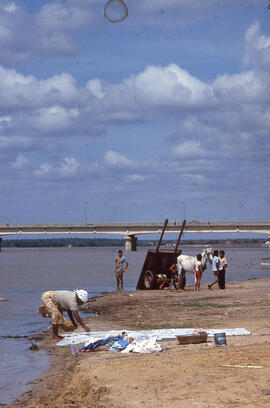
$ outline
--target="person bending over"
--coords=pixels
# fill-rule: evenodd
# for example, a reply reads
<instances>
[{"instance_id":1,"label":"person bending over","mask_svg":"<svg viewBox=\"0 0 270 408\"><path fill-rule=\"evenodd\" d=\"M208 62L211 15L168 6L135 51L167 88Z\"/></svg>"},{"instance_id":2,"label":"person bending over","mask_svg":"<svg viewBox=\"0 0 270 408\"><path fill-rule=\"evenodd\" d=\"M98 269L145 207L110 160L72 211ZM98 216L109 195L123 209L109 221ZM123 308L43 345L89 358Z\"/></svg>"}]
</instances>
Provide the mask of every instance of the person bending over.
<instances>
[{"instance_id":1,"label":"person bending over","mask_svg":"<svg viewBox=\"0 0 270 408\"><path fill-rule=\"evenodd\" d=\"M59 326L64 325L66 320L63 316L63 312L66 311L72 323L74 328L78 328L78 323L85 331L89 332L90 330L83 322L78 314L79 306L88 301L88 292L82 289L80 290L71 291L67 290L63 290L47 291L42 294L41 298L43 306L46 312L46 317L52 317L52 330L54 339L63 339L58 333Z\"/></svg>"},{"instance_id":2,"label":"person bending over","mask_svg":"<svg viewBox=\"0 0 270 408\"><path fill-rule=\"evenodd\" d=\"M180 280L178 274L177 266L176 263L172 263L172 264L169 268L168 274L169 286L168 290L172 290L172 286L174 286L177 290L181 291L180 286ZM163 289L166 283L167 283L167 279L166 279L160 284L159 289Z\"/></svg>"}]
</instances>

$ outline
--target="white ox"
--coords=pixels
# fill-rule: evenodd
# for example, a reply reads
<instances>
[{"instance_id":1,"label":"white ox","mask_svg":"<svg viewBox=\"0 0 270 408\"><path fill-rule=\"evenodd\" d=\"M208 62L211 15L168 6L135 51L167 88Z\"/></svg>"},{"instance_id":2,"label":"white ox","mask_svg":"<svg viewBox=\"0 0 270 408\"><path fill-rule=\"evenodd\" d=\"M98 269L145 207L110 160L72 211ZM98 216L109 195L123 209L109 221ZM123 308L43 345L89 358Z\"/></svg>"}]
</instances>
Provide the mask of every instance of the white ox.
<instances>
[{"instance_id":1,"label":"white ox","mask_svg":"<svg viewBox=\"0 0 270 408\"><path fill-rule=\"evenodd\" d=\"M177 258L177 267L178 273L180 277L181 285L183 288L185 285L185 274L187 273L191 273L195 274L195 269L194 269L196 258L197 260L196 256L184 255L179 255ZM202 257L201 264L202 262L202 269L203 271L207 268L206 264L208 260L211 264L212 262L213 257L212 248L206 248L208 249L202 251L201 253Z\"/></svg>"}]
</instances>

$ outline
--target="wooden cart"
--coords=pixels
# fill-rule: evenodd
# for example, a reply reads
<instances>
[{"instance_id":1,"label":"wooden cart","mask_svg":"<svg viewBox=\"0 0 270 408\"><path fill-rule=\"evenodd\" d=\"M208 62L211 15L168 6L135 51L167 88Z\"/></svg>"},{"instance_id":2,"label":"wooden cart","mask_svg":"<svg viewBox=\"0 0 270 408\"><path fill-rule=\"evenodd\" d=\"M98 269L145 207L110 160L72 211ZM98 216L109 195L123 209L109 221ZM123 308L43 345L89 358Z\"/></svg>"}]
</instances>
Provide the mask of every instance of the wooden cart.
<instances>
[{"instance_id":1,"label":"wooden cart","mask_svg":"<svg viewBox=\"0 0 270 408\"><path fill-rule=\"evenodd\" d=\"M160 284L165 281L165 287L168 286L170 281L169 276L169 269L172 264L177 262L177 257L181 254L182 250L177 250L183 233L186 222L186 220L183 221L182 225L175 248L172 250L159 250L162 240L162 239L168 223L168 219L166 219L163 228L156 250L148 250L140 275L137 285L136 289L159 289ZM186 283L185 280L185 276L180 277L180 288L184 288Z\"/></svg>"}]
</instances>

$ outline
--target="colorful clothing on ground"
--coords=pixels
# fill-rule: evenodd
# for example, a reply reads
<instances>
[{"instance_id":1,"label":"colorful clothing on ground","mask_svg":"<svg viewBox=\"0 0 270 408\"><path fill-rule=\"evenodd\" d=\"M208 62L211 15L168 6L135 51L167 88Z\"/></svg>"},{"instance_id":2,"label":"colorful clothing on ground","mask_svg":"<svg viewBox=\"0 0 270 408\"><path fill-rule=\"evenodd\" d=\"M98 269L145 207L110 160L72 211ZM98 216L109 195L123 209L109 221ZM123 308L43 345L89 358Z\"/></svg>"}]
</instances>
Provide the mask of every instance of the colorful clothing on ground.
<instances>
[{"instance_id":1,"label":"colorful clothing on ground","mask_svg":"<svg viewBox=\"0 0 270 408\"><path fill-rule=\"evenodd\" d=\"M79 350L81 352L90 352L101 346L108 344L111 344L110 351L118 351L122 350L127 347L130 343L125 337L119 335L117 336L111 336L104 339L98 340L96 342L88 344L88 345L84 347Z\"/></svg>"}]
</instances>

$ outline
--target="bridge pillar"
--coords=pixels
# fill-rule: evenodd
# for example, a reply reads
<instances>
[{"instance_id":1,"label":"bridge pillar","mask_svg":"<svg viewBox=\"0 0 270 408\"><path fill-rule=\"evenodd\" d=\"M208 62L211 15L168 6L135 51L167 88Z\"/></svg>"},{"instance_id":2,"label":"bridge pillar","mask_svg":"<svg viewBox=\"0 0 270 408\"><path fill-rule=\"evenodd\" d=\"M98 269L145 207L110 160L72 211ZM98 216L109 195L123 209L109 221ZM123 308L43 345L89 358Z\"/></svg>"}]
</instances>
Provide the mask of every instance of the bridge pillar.
<instances>
[{"instance_id":1,"label":"bridge pillar","mask_svg":"<svg viewBox=\"0 0 270 408\"><path fill-rule=\"evenodd\" d=\"M2 237L0 237L0 253L2 250Z\"/></svg>"},{"instance_id":2,"label":"bridge pillar","mask_svg":"<svg viewBox=\"0 0 270 408\"><path fill-rule=\"evenodd\" d=\"M132 251L136 251L137 245L137 238L133 235L129 235L131 236L124 237L125 241L125 251L128 252Z\"/></svg>"}]
</instances>

